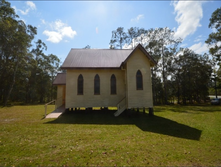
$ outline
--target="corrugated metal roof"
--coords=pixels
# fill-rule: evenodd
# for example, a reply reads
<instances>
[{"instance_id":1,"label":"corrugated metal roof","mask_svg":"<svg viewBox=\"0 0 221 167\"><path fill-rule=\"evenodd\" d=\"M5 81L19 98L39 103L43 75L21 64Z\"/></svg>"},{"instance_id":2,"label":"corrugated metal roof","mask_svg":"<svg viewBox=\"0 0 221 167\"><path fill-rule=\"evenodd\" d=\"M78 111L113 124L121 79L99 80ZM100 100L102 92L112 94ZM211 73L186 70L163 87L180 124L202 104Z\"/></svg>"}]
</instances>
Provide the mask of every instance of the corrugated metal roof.
<instances>
[{"instance_id":1,"label":"corrugated metal roof","mask_svg":"<svg viewBox=\"0 0 221 167\"><path fill-rule=\"evenodd\" d=\"M71 49L71 50L69 53L62 66L62 68L108 68L119 68L122 62L124 62L124 61L132 51L131 49L120 50L114 49Z\"/></svg>"},{"instance_id":2,"label":"corrugated metal roof","mask_svg":"<svg viewBox=\"0 0 221 167\"><path fill-rule=\"evenodd\" d=\"M133 50L131 49L71 49L61 68L63 69L74 68L120 68L122 63L127 59L132 52L138 48L140 48L149 59L155 64L155 62L153 59L140 44Z\"/></svg>"},{"instance_id":3,"label":"corrugated metal roof","mask_svg":"<svg viewBox=\"0 0 221 167\"><path fill-rule=\"evenodd\" d=\"M55 78L54 83L53 81L53 85L66 85L66 73L58 73L56 77Z\"/></svg>"}]
</instances>

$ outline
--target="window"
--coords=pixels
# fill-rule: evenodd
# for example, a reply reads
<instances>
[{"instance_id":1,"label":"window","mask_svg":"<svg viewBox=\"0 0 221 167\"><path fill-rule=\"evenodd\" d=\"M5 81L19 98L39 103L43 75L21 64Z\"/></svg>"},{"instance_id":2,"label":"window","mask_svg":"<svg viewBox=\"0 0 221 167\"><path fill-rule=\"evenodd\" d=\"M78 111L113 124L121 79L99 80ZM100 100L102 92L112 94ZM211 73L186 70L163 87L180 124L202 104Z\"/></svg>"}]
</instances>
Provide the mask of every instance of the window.
<instances>
[{"instance_id":1,"label":"window","mask_svg":"<svg viewBox=\"0 0 221 167\"><path fill-rule=\"evenodd\" d=\"M140 70L138 70L136 74L136 86L137 90L143 90L143 83L142 74Z\"/></svg>"},{"instance_id":2,"label":"window","mask_svg":"<svg viewBox=\"0 0 221 167\"><path fill-rule=\"evenodd\" d=\"M98 74L97 73L94 79L94 93L95 95L99 95L100 93L100 79Z\"/></svg>"},{"instance_id":3,"label":"window","mask_svg":"<svg viewBox=\"0 0 221 167\"><path fill-rule=\"evenodd\" d=\"M112 74L111 77L111 82L110 80L111 84L111 92L112 96L114 94L116 94L116 78L114 74Z\"/></svg>"},{"instance_id":4,"label":"window","mask_svg":"<svg viewBox=\"0 0 221 167\"><path fill-rule=\"evenodd\" d=\"M83 95L83 76L80 74L78 77L78 82L76 83L78 83L77 87L78 93L78 95Z\"/></svg>"}]
</instances>

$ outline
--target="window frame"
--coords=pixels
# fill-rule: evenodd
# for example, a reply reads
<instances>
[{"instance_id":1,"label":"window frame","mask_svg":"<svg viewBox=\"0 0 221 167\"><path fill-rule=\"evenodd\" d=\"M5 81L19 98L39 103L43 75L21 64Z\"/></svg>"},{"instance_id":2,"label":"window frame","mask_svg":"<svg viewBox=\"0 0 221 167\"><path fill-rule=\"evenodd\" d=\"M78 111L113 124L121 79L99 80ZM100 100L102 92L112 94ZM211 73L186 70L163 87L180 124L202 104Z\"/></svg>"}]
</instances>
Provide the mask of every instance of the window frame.
<instances>
[{"instance_id":1,"label":"window frame","mask_svg":"<svg viewBox=\"0 0 221 167\"><path fill-rule=\"evenodd\" d=\"M77 82L77 95L84 95L84 81L83 76L81 73L78 77ZM80 90L80 86L82 87L82 93L78 90ZM82 83L80 83L81 81ZM79 84L83 84L81 85Z\"/></svg>"},{"instance_id":2,"label":"window frame","mask_svg":"<svg viewBox=\"0 0 221 167\"><path fill-rule=\"evenodd\" d=\"M96 74L94 78L94 95L100 95L100 78L98 74ZM98 86L98 87L97 88L97 86Z\"/></svg>"},{"instance_id":3,"label":"window frame","mask_svg":"<svg viewBox=\"0 0 221 167\"><path fill-rule=\"evenodd\" d=\"M136 90L143 90L143 76L141 71L139 69L136 74Z\"/></svg>"},{"instance_id":4,"label":"window frame","mask_svg":"<svg viewBox=\"0 0 221 167\"><path fill-rule=\"evenodd\" d=\"M117 80L115 75L113 74L112 73L110 80L110 94L112 95L116 95L117 93Z\"/></svg>"}]
</instances>

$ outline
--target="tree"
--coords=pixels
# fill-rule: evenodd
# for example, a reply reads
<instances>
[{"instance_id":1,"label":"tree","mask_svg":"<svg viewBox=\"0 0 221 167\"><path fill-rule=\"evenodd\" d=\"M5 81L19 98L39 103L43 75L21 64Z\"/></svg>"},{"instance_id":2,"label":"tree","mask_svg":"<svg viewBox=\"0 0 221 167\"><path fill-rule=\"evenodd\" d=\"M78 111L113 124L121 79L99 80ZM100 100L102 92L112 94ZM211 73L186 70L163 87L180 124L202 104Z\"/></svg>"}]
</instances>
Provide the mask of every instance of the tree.
<instances>
[{"instance_id":1,"label":"tree","mask_svg":"<svg viewBox=\"0 0 221 167\"><path fill-rule=\"evenodd\" d=\"M36 47L30 51L31 43L37 33L37 28L30 25L26 25L22 20L19 20L19 16L16 15L14 9L10 7L10 3L4 0L0 0L0 76L1 80L0 85L0 103L6 104L11 101L30 103L40 102L44 102L50 100L55 97L56 93L56 89L51 85L58 70L60 61L56 55L51 54L47 56L48 55L43 54L47 47L40 39L35 43Z\"/></svg>"},{"instance_id":2,"label":"tree","mask_svg":"<svg viewBox=\"0 0 221 167\"><path fill-rule=\"evenodd\" d=\"M17 20L19 17L15 14L14 9L11 8L9 3L4 0L1 0L0 5L0 39L0 51L1 49L0 56L0 62L2 70L0 76L1 78L5 78L1 86L1 91L3 94L4 105L6 105L14 86L18 70L23 63L25 63L25 59L27 54L27 49L31 46L31 42L33 39L35 34L37 33L36 28L30 25L26 26L26 24L21 20Z\"/></svg>"},{"instance_id":3,"label":"tree","mask_svg":"<svg viewBox=\"0 0 221 167\"><path fill-rule=\"evenodd\" d=\"M122 49L123 46L126 42L127 44L127 38L128 38L126 33L124 32L124 28L122 27L118 27L117 29L118 30L112 31L112 37L109 44L110 44L110 49L114 49L118 48Z\"/></svg>"},{"instance_id":4,"label":"tree","mask_svg":"<svg viewBox=\"0 0 221 167\"><path fill-rule=\"evenodd\" d=\"M91 47L92 46L88 45L83 48L84 49L90 49Z\"/></svg>"},{"instance_id":5,"label":"tree","mask_svg":"<svg viewBox=\"0 0 221 167\"><path fill-rule=\"evenodd\" d=\"M32 102L37 101L41 103L50 100L52 100L54 89L53 91L52 83L59 67L59 63L60 61L57 57L57 56L52 54L48 55L48 56L44 54L44 50L48 49L47 48L45 44L45 43L40 40L34 43L36 44L36 48L32 49L31 53L33 58L33 63L31 69L30 68L31 75L29 79L29 91L28 89L30 100L31 98Z\"/></svg>"},{"instance_id":6,"label":"tree","mask_svg":"<svg viewBox=\"0 0 221 167\"><path fill-rule=\"evenodd\" d=\"M153 100L154 104L167 104L169 101L174 102L175 97L178 101L178 103L184 103L182 104L191 103L205 101L208 95L208 90L210 81L212 62L207 54L199 55L188 49L179 48L179 44L181 43L182 39L178 39L174 38L174 32L167 27L163 28L159 28L146 30L142 28L131 27L126 34L127 38L124 41L124 47L129 49L133 49L133 42L135 46L140 43L155 60L157 62L157 66L153 67L151 71L152 80ZM114 48L119 46L114 45L110 45Z\"/></svg>"},{"instance_id":7,"label":"tree","mask_svg":"<svg viewBox=\"0 0 221 167\"><path fill-rule=\"evenodd\" d=\"M130 27L132 28L128 29L127 35L128 33L127 38L127 44L132 44L132 48L133 46L133 42L134 44L133 40L138 36L138 32L139 28L135 27Z\"/></svg>"},{"instance_id":8,"label":"tree","mask_svg":"<svg viewBox=\"0 0 221 167\"><path fill-rule=\"evenodd\" d=\"M221 69L220 67L217 71L214 67L213 71L213 75L212 73L210 88L209 93L211 95L215 95L217 99L218 95L220 95L221 93Z\"/></svg>"},{"instance_id":9,"label":"tree","mask_svg":"<svg viewBox=\"0 0 221 167\"><path fill-rule=\"evenodd\" d=\"M172 57L176 54L178 44L181 43L181 39L175 39L174 36L174 32L168 28L166 27L164 28L151 29L147 31L142 31L142 38L140 39L137 38L144 46L149 53L153 56L158 63L157 67L153 67L156 68L152 71L155 72L160 72L161 74L162 79L163 83L163 87L164 103L167 104L168 100L168 95L167 82L169 74L169 70L168 69L171 64ZM155 90L152 92L155 93ZM154 76L153 74L152 72L152 76Z\"/></svg>"},{"instance_id":10,"label":"tree","mask_svg":"<svg viewBox=\"0 0 221 167\"><path fill-rule=\"evenodd\" d=\"M205 42L210 45L210 47L209 52L214 56L215 56L216 59L219 63L221 60L221 43L220 45L221 39L221 7L217 9L212 13L212 15L210 19L209 28L212 28L216 30L216 32L212 32L209 36L207 40Z\"/></svg>"},{"instance_id":11,"label":"tree","mask_svg":"<svg viewBox=\"0 0 221 167\"><path fill-rule=\"evenodd\" d=\"M47 57L48 62L48 66L46 71L47 71L49 77L49 81L51 81L47 83L49 84L48 87L48 99L50 99L50 101L56 98L56 87L53 86L53 82L57 73L58 73L58 71L60 64L60 60L57 56L53 54L49 54Z\"/></svg>"},{"instance_id":12,"label":"tree","mask_svg":"<svg viewBox=\"0 0 221 167\"><path fill-rule=\"evenodd\" d=\"M174 83L174 87L172 88L175 96L177 96L178 103L181 103L181 99L183 104L189 103L200 102L203 100L205 101L208 95L209 86L211 74L212 73L211 62L208 55L206 54L202 55L198 55L188 48L184 49L181 48L179 54L176 55L172 64L173 72L171 79Z\"/></svg>"}]
</instances>

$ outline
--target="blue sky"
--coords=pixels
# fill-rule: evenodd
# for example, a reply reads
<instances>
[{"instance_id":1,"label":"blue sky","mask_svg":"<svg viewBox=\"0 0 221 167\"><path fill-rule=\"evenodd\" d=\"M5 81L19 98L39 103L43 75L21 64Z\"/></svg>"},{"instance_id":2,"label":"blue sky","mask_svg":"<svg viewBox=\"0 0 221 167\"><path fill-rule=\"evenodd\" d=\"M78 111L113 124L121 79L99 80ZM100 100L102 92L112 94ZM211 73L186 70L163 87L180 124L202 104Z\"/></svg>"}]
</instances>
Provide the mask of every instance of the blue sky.
<instances>
[{"instance_id":1,"label":"blue sky","mask_svg":"<svg viewBox=\"0 0 221 167\"><path fill-rule=\"evenodd\" d=\"M125 31L131 27L136 27L148 29L162 27L168 27L174 30L176 37L181 37L183 40L182 46L191 48L191 49L200 54L209 51L205 41L213 30L208 28L209 20L213 11L214 11L221 6L221 1L80 1L29 1L9 1L16 12L25 23L37 27L38 31L35 41L39 39L45 42L48 48L45 53L48 54L52 53L58 56L61 60L63 62L71 48L82 48L89 44L93 48L109 48L109 44L111 37L111 32L119 27L124 27Z\"/></svg>"}]
</instances>

